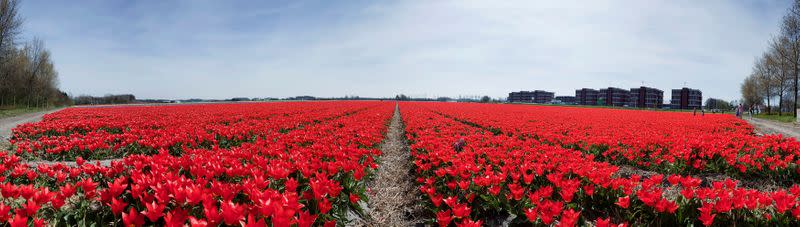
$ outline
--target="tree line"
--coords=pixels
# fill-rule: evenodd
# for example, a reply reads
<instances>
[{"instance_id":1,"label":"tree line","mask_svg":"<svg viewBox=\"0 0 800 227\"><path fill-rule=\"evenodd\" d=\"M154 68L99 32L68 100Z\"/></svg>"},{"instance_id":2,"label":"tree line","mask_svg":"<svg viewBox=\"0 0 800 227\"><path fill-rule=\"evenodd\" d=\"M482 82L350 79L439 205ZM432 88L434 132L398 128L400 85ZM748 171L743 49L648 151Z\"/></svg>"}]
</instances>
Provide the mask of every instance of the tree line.
<instances>
[{"instance_id":1,"label":"tree line","mask_svg":"<svg viewBox=\"0 0 800 227\"><path fill-rule=\"evenodd\" d=\"M768 49L760 56L756 58L751 72L741 85L742 100L744 105L751 106L764 105L767 113L777 112L779 114L790 112L797 117L798 83L798 76L800 72L800 0L795 0L787 11L782 20L778 34L770 40Z\"/></svg>"},{"instance_id":2,"label":"tree line","mask_svg":"<svg viewBox=\"0 0 800 227\"><path fill-rule=\"evenodd\" d=\"M728 111L732 109L733 107L730 102L725 101L725 100L714 98L708 98L705 102L704 106L707 109L723 111Z\"/></svg>"},{"instance_id":3,"label":"tree line","mask_svg":"<svg viewBox=\"0 0 800 227\"><path fill-rule=\"evenodd\" d=\"M87 105L110 104L126 104L133 103L137 101L134 95L130 94L123 94L121 95L106 95L102 97L99 97L84 95L73 98L74 105Z\"/></svg>"},{"instance_id":4,"label":"tree line","mask_svg":"<svg viewBox=\"0 0 800 227\"><path fill-rule=\"evenodd\" d=\"M23 20L19 12L20 0L0 0L0 107L44 107L54 105L66 105L70 103L69 96L58 89L58 74L52 61L51 54L41 39L35 38L26 41L21 39L20 35L23 27Z\"/></svg>"}]
</instances>

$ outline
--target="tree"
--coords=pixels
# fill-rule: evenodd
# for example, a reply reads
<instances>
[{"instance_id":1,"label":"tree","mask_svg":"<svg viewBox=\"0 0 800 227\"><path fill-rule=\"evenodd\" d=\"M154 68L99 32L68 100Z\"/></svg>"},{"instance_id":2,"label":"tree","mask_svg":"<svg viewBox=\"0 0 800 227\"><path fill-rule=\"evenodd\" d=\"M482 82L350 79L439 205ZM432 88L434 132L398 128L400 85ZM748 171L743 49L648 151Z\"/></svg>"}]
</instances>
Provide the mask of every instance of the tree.
<instances>
[{"instance_id":1,"label":"tree","mask_svg":"<svg viewBox=\"0 0 800 227\"><path fill-rule=\"evenodd\" d=\"M21 31L23 22L18 13L19 7L19 2L16 0L0 0L0 62L1 64L7 55L7 51L13 49L14 41Z\"/></svg>"},{"instance_id":2,"label":"tree","mask_svg":"<svg viewBox=\"0 0 800 227\"><path fill-rule=\"evenodd\" d=\"M28 99L28 106L42 106L47 102L53 98L57 91L56 86L57 88L57 73L54 69L53 64L50 58L50 53L44 46L44 42L38 38L34 38L32 41L25 45L24 49L30 59L29 62L27 72L27 81L28 93L30 96Z\"/></svg>"},{"instance_id":3,"label":"tree","mask_svg":"<svg viewBox=\"0 0 800 227\"><path fill-rule=\"evenodd\" d=\"M396 100L401 101L409 101L410 99L411 98L403 94L399 94L401 95L396 95Z\"/></svg>"},{"instance_id":4,"label":"tree","mask_svg":"<svg viewBox=\"0 0 800 227\"><path fill-rule=\"evenodd\" d=\"M43 40L36 38L19 46L16 40L22 28L22 20L19 15L19 0L0 0L0 106L16 106L23 105L29 107L41 107L58 103L68 103L68 99L64 97L64 93L58 90L58 75L51 58L50 52L46 48Z\"/></svg>"},{"instance_id":5,"label":"tree","mask_svg":"<svg viewBox=\"0 0 800 227\"><path fill-rule=\"evenodd\" d=\"M773 79L772 73L771 60L766 52L762 57L757 59L754 64L753 69L752 76L756 87L754 92L759 94L756 96L762 97L766 99L767 109L768 114L770 113L771 103L771 99L773 96L775 90L773 85L775 81Z\"/></svg>"},{"instance_id":6,"label":"tree","mask_svg":"<svg viewBox=\"0 0 800 227\"><path fill-rule=\"evenodd\" d=\"M798 77L800 73L800 0L795 0L785 16L784 17L781 26L781 33L777 43L781 44L781 48L776 49L779 56L785 61L789 63L792 77L794 82L792 87L794 99L793 106L793 116L797 117L798 84Z\"/></svg>"},{"instance_id":7,"label":"tree","mask_svg":"<svg viewBox=\"0 0 800 227\"><path fill-rule=\"evenodd\" d=\"M732 109L732 105L728 102L724 100L713 98L708 98L705 103L705 107L708 109L716 109L724 111Z\"/></svg>"},{"instance_id":8,"label":"tree","mask_svg":"<svg viewBox=\"0 0 800 227\"><path fill-rule=\"evenodd\" d=\"M125 104L132 103L136 101L135 95L128 94L114 95L109 94L102 97L97 97L85 95L78 96L73 99L74 103L78 105L83 105L104 104ZM236 98L233 99L233 101L237 101ZM243 100L238 100L239 102Z\"/></svg>"},{"instance_id":9,"label":"tree","mask_svg":"<svg viewBox=\"0 0 800 227\"><path fill-rule=\"evenodd\" d=\"M483 96L480 100L481 103L486 103L491 102L491 98L488 96Z\"/></svg>"},{"instance_id":10,"label":"tree","mask_svg":"<svg viewBox=\"0 0 800 227\"><path fill-rule=\"evenodd\" d=\"M14 42L21 31L22 20L18 14L19 7L17 0L0 0L0 106L12 96L16 96L13 91L14 86L17 84L16 74L13 73L14 67L10 63L11 59L16 53Z\"/></svg>"},{"instance_id":11,"label":"tree","mask_svg":"<svg viewBox=\"0 0 800 227\"><path fill-rule=\"evenodd\" d=\"M453 100L452 98L448 97L440 97L436 98L436 101L443 102L449 102Z\"/></svg>"},{"instance_id":12,"label":"tree","mask_svg":"<svg viewBox=\"0 0 800 227\"><path fill-rule=\"evenodd\" d=\"M778 97L778 114L782 115L785 105L785 96L788 91L793 91L794 83L792 73L792 64L784 58L780 57L780 51L789 47L786 39L773 39L769 49L765 56L767 59L768 65L774 73L772 77L775 93Z\"/></svg>"},{"instance_id":13,"label":"tree","mask_svg":"<svg viewBox=\"0 0 800 227\"><path fill-rule=\"evenodd\" d=\"M762 104L764 99L763 93L759 91L758 79L753 73L747 77L741 86L741 91L743 98L743 104L746 106L750 106Z\"/></svg>"},{"instance_id":14,"label":"tree","mask_svg":"<svg viewBox=\"0 0 800 227\"><path fill-rule=\"evenodd\" d=\"M753 104L758 101L752 99L759 97L766 100L767 106L767 111L771 112L771 106L773 97L778 96L778 113L781 114L786 106L792 106L791 111L793 116L797 117L798 99L798 93L800 74L800 0L794 0L792 4L784 16L780 26L780 31L778 35L771 40L769 50L755 62L751 76L746 79L741 88L744 101L745 104Z\"/></svg>"}]
</instances>

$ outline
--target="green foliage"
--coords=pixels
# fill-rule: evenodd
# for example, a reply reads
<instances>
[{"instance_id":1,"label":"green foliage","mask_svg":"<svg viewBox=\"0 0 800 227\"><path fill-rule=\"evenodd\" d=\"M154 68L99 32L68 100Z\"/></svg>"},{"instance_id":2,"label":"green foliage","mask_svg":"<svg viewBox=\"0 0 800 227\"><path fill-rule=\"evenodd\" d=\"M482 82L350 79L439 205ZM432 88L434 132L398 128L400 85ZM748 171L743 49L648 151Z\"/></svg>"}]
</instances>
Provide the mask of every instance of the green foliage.
<instances>
[{"instance_id":1,"label":"green foliage","mask_svg":"<svg viewBox=\"0 0 800 227\"><path fill-rule=\"evenodd\" d=\"M771 114L759 114L753 115L753 117L761 119L776 121L780 122L791 123L796 121L796 118L789 113L783 114L785 115L780 115L780 116L775 113Z\"/></svg>"},{"instance_id":2,"label":"green foliage","mask_svg":"<svg viewBox=\"0 0 800 227\"><path fill-rule=\"evenodd\" d=\"M36 112L43 111L51 109L52 108L46 107L27 107L21 106L23 107L12 107L0 108L0 118L3 118L16 116L23 115L23 114Z\"/></svg>"}]
</instances>

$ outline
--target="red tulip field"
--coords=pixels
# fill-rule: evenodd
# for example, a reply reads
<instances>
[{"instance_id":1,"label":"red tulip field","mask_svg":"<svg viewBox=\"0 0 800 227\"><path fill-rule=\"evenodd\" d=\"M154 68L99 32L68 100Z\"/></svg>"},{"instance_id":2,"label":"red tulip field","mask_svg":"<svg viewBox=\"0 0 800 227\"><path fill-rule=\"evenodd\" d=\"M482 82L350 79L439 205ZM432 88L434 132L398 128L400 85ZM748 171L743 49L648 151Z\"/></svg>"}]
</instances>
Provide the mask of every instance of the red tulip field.
<instances>
[{"instance_id":1,"label":"red tulip field","mask_svg":"<svg viewBox=\"0 0 800 227\"><path fill-rule=\"evenodd\" d=\"M696 115L692 113L552 106L463 103L372 101L333 101L329 102L294 102L70 108L44 116L43 121L16 126L7 151L0 153L0 226L314 226L353 225L353 217L366 217L374 173L384 165L380 148L396 110L400 112L412 168L408 170L424 213L424 224L435 226L550 226L660 226L800 225L800 187L795 184L800 178L800 142L777 135L756 135L749 123L727 114Z\"/></svg>"},{"instance_id":2,"label":"red tulip field","mask_svg":"<svg viewBox=\"0 0 800 227\"><path fill-rule=\"evenodd\" d=\"M800 215L797 199L800 194L800 187L792 183L798 179L799 142L777 136L757 137L747 123L730 115L694 116L690 113L513 105L415 103L402 103L401 107L421 190L429 200L428 207L435 212L435 219L441 227L453 223L464 225L486 224L482 218L508 213L518 216L512 224L574 225L590 223L597 226L626 225L774 225L797 225ZM778 188L763 187L769 182Z\"/></svg>"},{"instance_id":3,"label":"red tulip field","mask_svg":"<svg viewBox=\"0 0 800 227\"><path fill-rule=\"evenodd\" d=\"M345 216L364 195L365 189L362 180L375 165L374 158L381 154L375 147L381 141L395 106L392 102L315 102L310 103L238 104L190 105L147 107L73 108L48 115L40 123L23 125L14 130L13 142L17 150L2 156L0 192L3 200L0 204L0 222L8 222L11 226L48 224L79 225L87 224L137 226L154 224L171 226L262 225L269 223L274 226L334 224ZM76 160L77 166L24 164L24 157L40 157L47 160ZM119 158L109 166L93 165L89 159Z\"/></svg>"}]
</instances>

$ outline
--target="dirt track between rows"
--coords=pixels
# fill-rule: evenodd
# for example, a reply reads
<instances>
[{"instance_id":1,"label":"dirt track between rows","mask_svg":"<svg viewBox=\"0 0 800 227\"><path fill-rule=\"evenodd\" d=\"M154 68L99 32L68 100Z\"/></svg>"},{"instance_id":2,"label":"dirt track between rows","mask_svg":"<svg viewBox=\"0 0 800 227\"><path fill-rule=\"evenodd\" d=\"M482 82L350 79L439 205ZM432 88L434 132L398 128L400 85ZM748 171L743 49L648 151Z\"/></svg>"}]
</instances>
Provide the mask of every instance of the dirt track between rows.
<instances>
[{"instance_id":1,"label":"dirt track between rows","mask_svg":"<svg viewBox=\"0 0 800 227\"><path fill-rule=\"evenodd\" d=\"M385 139L381 146L382 154L379 160L379 166L375 178L370 180L367 185L371 190L367 193L370 200L367 207L367 218L356 223L359 226L414 226L422 222L421 217L424 209L419 201L421 196L415 186L415 178L412 172L412 162L408 144L405 137L405 131L400 113L399 107L396 107Z\"/></svg>"},{"instance_id":2,"label":"dirt track between rows","mask_svg":"<svg viewBox=\"0 0 800 227\"><path fill-rule=\"evenodd\" d=\"M757 132L761 134L781 134L785 137L792 137L796 139L800 140L800 127L799 127L793 123L785 123L756 118L745 117L744 119L754 127L755 127Z\"/></svg>"}]
</instances>

